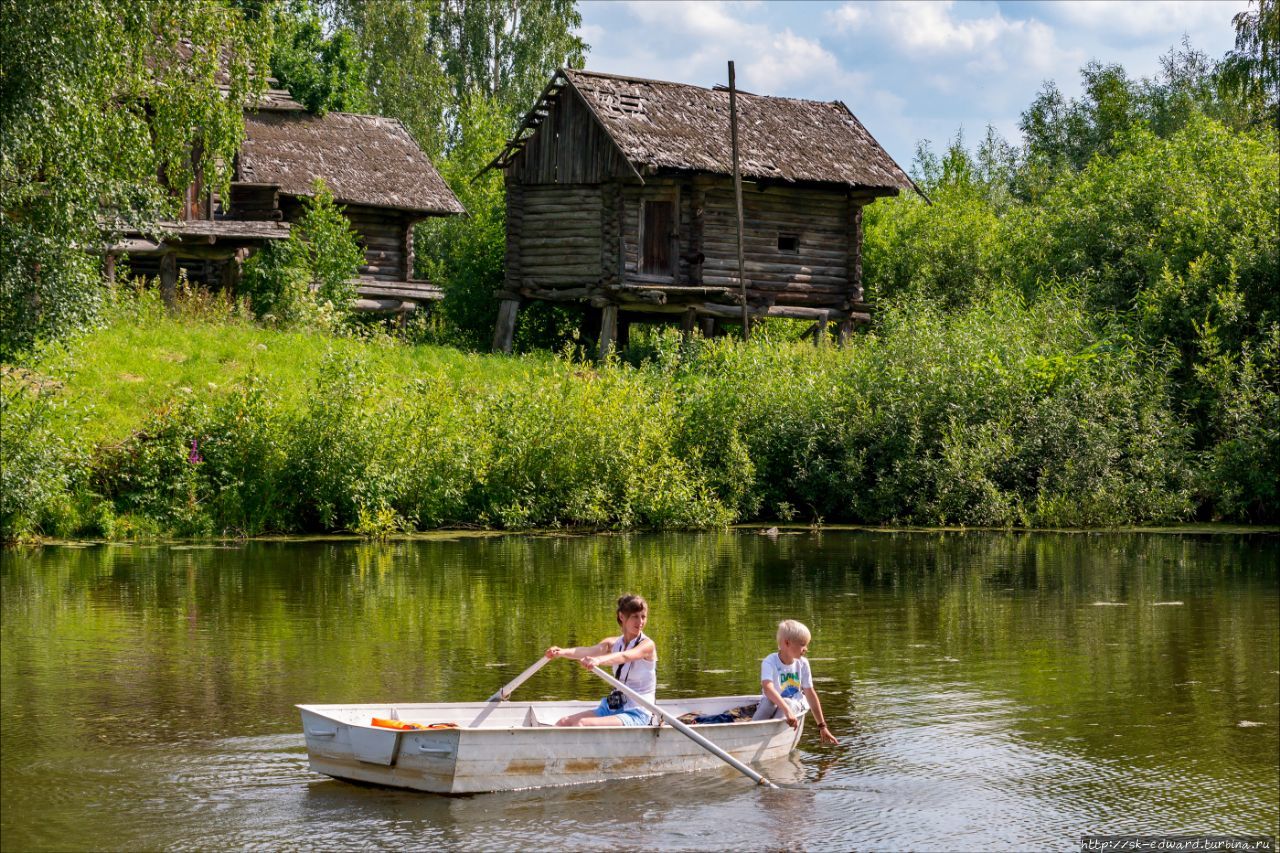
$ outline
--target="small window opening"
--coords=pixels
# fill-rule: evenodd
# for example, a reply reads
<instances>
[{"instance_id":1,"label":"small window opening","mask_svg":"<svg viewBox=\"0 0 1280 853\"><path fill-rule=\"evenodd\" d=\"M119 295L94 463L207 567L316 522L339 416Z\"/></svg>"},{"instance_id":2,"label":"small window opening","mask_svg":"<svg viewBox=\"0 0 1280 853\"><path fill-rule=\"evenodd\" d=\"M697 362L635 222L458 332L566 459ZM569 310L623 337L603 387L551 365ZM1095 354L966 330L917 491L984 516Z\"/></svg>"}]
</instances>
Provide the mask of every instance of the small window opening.
<instances>
[{"instance_id":1,"label":"small window opening","mask_svg":"<svg viewBox=\"0 0 1280 853\"><path fill-rule=\"evenodd\" d=\"M799 248L799 239L798 235L788 234L779 234L777 244L778 250L781 252L798 254Z\"/></svg>"}]
</instances>

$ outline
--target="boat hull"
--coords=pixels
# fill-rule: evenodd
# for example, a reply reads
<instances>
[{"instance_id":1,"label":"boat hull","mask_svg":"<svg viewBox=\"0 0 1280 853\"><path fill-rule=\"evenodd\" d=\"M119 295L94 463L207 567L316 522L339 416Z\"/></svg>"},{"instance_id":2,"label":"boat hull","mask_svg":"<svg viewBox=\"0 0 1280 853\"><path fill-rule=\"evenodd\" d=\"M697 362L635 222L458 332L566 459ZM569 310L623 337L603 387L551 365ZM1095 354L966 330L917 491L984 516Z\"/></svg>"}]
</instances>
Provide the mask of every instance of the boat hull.
<instances>
[{"instance_id":1,"label":"boat hull","mask_svg":"<svg viewBox=\"0 0 1280 853\"><path fill-rule=\"evenodd\" d=\"M619 778L669 774L723 768L726 764L671 727L556 727L550 724L561 716L591 707L596 703L529 702L395 705L300 706L311 770L336 778L444 794L461 794L592 783ZM803 728L792 729L781 719L764 721L696 726L697 732L744 763L771 761L789 754L798 741ZM751 696L658 703L677 712L711 713L756 699ZM425 723L455 723L460 727L401 731L368 725L374 716Z\"/></svg>"}]
</instances>

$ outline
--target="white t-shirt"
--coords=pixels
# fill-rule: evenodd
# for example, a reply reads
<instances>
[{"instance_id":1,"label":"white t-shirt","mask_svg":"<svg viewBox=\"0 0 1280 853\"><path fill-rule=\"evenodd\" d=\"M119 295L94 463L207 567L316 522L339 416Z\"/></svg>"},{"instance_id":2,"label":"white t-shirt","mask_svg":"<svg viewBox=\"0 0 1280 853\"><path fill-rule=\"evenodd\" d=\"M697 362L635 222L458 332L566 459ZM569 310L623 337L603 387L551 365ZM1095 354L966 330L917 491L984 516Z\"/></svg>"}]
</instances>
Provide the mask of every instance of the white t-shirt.
<instances>
[{"instance_id":1,"label":"white t-shirt","mask_svg":"<svg viewBox=\"0 0 1280 853\"><path fill-rule=\"evenodd\" d=\"M808 660L803 657L798 658L790 664L784 664L777 652L766 657L762 662L761 673L761 682L772 681L781 696L785 698L801 695L801 690L812 688L812 677Z\"/></svg>"}]
</instances>

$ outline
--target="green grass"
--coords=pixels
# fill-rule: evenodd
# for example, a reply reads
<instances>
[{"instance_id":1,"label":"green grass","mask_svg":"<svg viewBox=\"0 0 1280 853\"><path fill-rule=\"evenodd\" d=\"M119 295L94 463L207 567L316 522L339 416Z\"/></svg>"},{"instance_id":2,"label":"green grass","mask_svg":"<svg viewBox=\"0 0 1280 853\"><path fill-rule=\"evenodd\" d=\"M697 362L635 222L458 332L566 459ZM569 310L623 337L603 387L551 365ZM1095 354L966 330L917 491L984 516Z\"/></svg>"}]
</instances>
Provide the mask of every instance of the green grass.
<instances>
[{"instance_id":1,"label":"green grass","mask_svg":"<svg viewBox=\"0 0 1280 853\"><path fill-rule=\"evenodd\" d=\"M395 398L415 379L430 375L448 375L471 383L520 381L556 371L555 360L544 354L511 359L469 354L448 347L400 345L385 339L344 338L317 331L280 331L225 317L170 318L147 312L120 320L27 363L29 368L58 384L57 396L67 405L61 409L60 430L67 438L91 445L120 443L139 430L156 412L180 395L213 396L243 384L251 376L258 377L287 410L298 410L315 387L321 363L331 354L340 359L362 359L376 379L377 396Z\"/></svg>"}]
</instances>

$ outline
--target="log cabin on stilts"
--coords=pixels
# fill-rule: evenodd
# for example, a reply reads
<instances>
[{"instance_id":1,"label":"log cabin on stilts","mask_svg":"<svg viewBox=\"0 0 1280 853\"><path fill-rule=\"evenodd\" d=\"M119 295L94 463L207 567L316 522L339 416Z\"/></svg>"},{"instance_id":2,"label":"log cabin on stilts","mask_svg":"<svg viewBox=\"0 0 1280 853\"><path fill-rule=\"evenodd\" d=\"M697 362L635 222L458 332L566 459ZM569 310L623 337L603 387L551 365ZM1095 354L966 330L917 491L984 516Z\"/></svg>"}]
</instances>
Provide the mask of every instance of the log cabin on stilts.
<instances>
[{"instance_id":1,"label":"log cabin on stilts","mask_svg":"<svg viewBox=\"0 0 1280 853\"><path fill-rule=\"evenodd\" d=\"M493 348L509 353L518 308L525 299L582 305L586 333L598 336L600 356L625 343L630 323L680 322L686 335L698 327L712 335L721 323L749 323L764 316L814 320L814 340L821 343L834 325L846 341L855 323L869 320L861 278L862 211L877 198L919 190L844 104L734 93L742 187L742 269L740 278L729 90L561 68L508 144L488 167L504 170L507 199L506 272Z\"/></svg>"},{"instance_id":2,"label":"log cabin on stilts","mask_svg":"<svg viewBox=\"0 0 1280 853\"><path fill-rule=\"evenodd\" d=\"M236 159L229 196L224 199L195 183L187 189L180 221L161 223L157 235L124 228L121 239L106 248L108 277L113 278L116 256L126 252L132 274L159 277L166 302L171 301L180 268L191 281L235 291L242 261L269 241L288 238L291 224L304 214L303 199L311 195L313 180L322 179L348 219L364 253L364 263L357 269L355 310L403 315L443 297L440 287L414 276L414 224L425 217L463 214L465 210L406 129L398 120L379 116L334 112L311 115L284 90L270 90L254 109L245 113L246 136Z\"/></svg>"}]
</instances>

